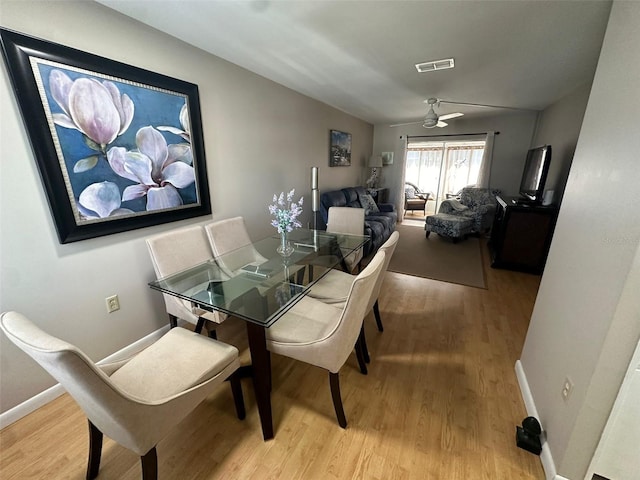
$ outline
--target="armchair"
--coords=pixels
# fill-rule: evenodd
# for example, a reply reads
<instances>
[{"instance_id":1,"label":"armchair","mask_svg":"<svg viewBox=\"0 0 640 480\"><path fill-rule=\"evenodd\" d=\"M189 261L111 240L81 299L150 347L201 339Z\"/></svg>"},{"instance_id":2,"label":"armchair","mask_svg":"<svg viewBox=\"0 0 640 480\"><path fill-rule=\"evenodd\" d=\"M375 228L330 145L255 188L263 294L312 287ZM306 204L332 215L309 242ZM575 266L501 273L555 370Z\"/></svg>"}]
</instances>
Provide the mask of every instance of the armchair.
<instances>
[{"instance_id":1,"label":"armchair","mask_svg":"<svg viewBox=\"0 0 640 480\"><path fill-rule=\"evenodd\" d=\"M432 231L442 235L456 239L463 237L471 233L486 233L491 227L496 208L496 197L489 189L483 188L464 187L461 192L459 201L454 199L444 200L441 204L437 214L428 216L425 223L426 237Z\"/></svg>"},{"instance_id":2,"label":"armchair","mask_svg":"<svg viewBox=\"0 0 640 480\"><path fill-rule=\"evenodd\" d=\"M464 214L473 218L473 231L477 233L486 233L491 228L496 209L496 197L489 189L485 188L466 187L462 189L460 196L460 203L468 207L469 210Z\"/></svg>"},{"instance_id":3,"label":"armchair","mask_svg":"<svg viewBox=\"0 0 640 480\"><path fill-rule=\"evenodd\" d=\"M406 216L407 211L422 210L424 216L426 213L426 204L429 199L430 193L421 191L415 184L409 182L405 182L405 191L404 212L403 216Z\"/></svg>"}]
</instances>

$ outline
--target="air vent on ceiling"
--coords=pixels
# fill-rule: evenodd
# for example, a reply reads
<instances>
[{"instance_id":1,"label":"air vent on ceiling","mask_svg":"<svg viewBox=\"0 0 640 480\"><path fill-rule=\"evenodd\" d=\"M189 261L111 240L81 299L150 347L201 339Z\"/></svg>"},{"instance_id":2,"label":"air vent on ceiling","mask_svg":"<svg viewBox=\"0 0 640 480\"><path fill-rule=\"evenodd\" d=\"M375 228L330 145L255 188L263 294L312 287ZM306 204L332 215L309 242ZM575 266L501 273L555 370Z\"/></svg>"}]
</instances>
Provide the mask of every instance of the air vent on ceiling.
<instances>
[{"instance_id":1,"label":"air vent on ceiling","mask_svg":"<svg viewBox=\"0 0 640 480\"><path fill-rule=\"evenodd\" d=\"M445 59L420 63L415 65L417 71L421 73L434 71L439 70L454 68L454 58Z\"/></svg>"}]
</instances>

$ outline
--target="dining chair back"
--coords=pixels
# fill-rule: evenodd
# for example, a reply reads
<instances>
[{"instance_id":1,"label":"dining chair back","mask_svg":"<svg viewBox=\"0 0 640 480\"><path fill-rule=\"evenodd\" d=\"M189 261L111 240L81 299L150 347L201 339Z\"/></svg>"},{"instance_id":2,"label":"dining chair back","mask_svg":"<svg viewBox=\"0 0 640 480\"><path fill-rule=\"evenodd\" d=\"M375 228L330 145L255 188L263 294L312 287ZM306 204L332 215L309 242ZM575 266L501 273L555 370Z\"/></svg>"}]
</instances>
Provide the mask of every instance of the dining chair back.
<instances>
[{"instance_id":1,"label":"dining chair back","mask_svg":"<svg viewBox=\"0 0 640 480\"><path fill-rule=\"evenodd\" d=\"M364 235L365 210L363 208L345 207L330 207L328 211L327 231L329 232L356 235ZM363 257L363 248L361 247L345 257L345 261L350 272L353 272L356 267L360 268L361 261Z\"/></svg>"},{"instance_id":2,"label":"dining chair back","mask_svg":"<svg viewBox=\"0 0 640 480\"><path fill-rule=\"evenodd\" d=\"M388 270L388 266L396 248L399 240L399 231L394 231L387 241L380 247L378 251L384 251L385 255L382 272L378 277L368 304L367 311L368 313L373 308L377 326L379 331L383 332L383 327L379 311L379 307L378 300L386 271Z\"/></svg>"},{"instance_id":3,"label":"dining chair back","mask_svg":"<svg viewBox=\"0 0 640 480\"><path fill-rule=\"evenodd\" d=\"M329 370L330 385L335 409L339 424L344 428L347 424L342 405L339 384L339 371L355 347L357 354L362 325L370 297L383 267L385 256L384 251L379 251L363 271L354 277L348 291L347 299L343 307L339 308L311 297L304 297L267 330L267 347L270 352L276 353Z\"/></svg>"},{"instance_id":4,"label":"dining chair back","mask_svg":"<svg viewBox=\"0 0 640 480\"><path fill-rule=\"evenodd\" d=\"M324 302L340 307L346 302L348 289L353 281L353 276L337 270L332 270L312 286L308 295ZM367 313L373 308L379 332L383 331L383 327L378 306L378 299L380 292L389 263L393 255L399 240L399 232L395 230L389 238L378 250L385 252L385 257L382 272L378 278L368 302Z\"/></svg>"},{"instance_id":5,"label":"dining chair back","mask_svg":"<svg viewBox=\"0 0 640 480\"><path fill-rule=\"evenodd\" d=\"M205 262L213 258L213 254L205 233L201 225L196 225L168 231L146 239L146 243L155 272L158 279L171 275L191 267ZM167 312L169 314L171 326L176 326L178 318L196 325L196 330L199 334L206 321L217 325L226 319L226 315L216 312L210 312L194 307L187 301L172 295L163 294ZM212 324L207 324L210 334L215 331Z\"/></svg>"},{"instance_id":6,"label":"dining chair back","mask_svg":"<svg viewBox=\"0 0 640 480\"><path fill-rule=\"evenodd\" d=\"M0 314L0 327L8 339L30 356L60 383L75 400L88 418L90 434L89 459L86 478L93 479L98 475L103 434L139 455L141 459L144 480L154 480L157 476L156 444L227 378L231 380L238 417L245 418L244 405L239 379L234 373L239 367L238 350L234 347L181 328L172 329L153 344L129 359L105 365L97 365L77 347L46 333L23 315L16 312L7 312Z\"/></svg>"},{"instance_id":7,"label":"dining chair back","mask_svg":"<svg viewBox=\"0 0 640 480\"><path fill-rule=\"evenodd\" d=\"M243 216L233 217L234 218L225 219L210 223L204 226L214 258L224 273L230 276L235 276L238 270L244 266L250 264L258 265L267 261L267 259L258 253L254 247L247 231ZM225 258L220 258L223 254Z\"/></svg>"}]
</instances>

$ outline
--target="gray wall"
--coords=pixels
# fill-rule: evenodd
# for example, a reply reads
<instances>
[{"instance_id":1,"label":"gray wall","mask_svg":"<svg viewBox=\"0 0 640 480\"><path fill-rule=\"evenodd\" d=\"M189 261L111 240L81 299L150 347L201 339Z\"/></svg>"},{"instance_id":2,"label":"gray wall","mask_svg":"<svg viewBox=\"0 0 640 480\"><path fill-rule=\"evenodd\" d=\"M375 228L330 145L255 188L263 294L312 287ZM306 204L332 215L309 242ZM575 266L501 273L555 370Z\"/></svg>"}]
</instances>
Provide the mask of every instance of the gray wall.
<instances>
[{"instance_id":1,"label":"gray wall","mask_svg":"<svg viewBox=\"0 0 640 480\"><path fill-rule=\"evenodd\" d=\"M580 131L592 82L589 82L547 108L540 116L534 139L532 143L533 147L547 144L552 146L552 157L549 171L544 190L554 190L554 203L560 205Z\"/></svg>"},{"instance_id":2,"label":"gray wall","mask_svg":"<svg viewBox=\"0 0 640 480\"><path fill-rule=\"evenodd\" d=\"M640 248L640 211L637 207L637 189L640 184L636 135L640 128L640 51L637 47L640 42L640 2L614 2L608 26L569 176L553 241L521 357L522 364L541 422L547 433L549 447L559 474L570 479L583 478L633 352L640 336L639 256ZM565 376L569 376L575 385L569 400L564 403L560 393Z\"/></svg>"},{"instance_id":3,"label":"gray wall","mask_svg":"<svg viewBox=\"0 0 640 480\"><path fill-rule=\"evenodd\" d=\"M0 101L2 117L0 128L0 311L17 310L32 318L40 327L81 347L93 360L99 360L167 324L162 296L146 287L154 275L143 238L174 228L237 215L245 216L250 234L255 238L273 233L266 207L274 193L293 188L305 197L305 223L310 217L310 166L319 166L320 191L360 183L365 173L363 166L371 152L373 126L210 55L93 2L35 2L2 0L2 26L197 84L199 88L213 215L60 246L5 65L0 68ZM4 412L55 383L47 374L1 335L1 382L0 410ZM353 135L352 167L328 168L329 129L345 130ZM122 309L110 315L105 312L105 297L118 293Z\"/></svg>"}]
</instances>

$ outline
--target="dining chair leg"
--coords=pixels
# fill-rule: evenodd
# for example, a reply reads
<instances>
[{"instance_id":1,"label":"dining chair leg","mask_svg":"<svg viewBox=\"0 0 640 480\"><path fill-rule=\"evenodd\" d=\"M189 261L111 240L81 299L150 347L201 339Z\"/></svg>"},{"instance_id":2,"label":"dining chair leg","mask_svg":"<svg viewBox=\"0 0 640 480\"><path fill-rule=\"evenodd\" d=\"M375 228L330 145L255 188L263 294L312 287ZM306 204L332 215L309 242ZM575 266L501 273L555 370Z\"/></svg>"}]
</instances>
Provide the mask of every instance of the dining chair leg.
<instances>
[{"instance_id":1,"label":"dining chair leg","mask_svg":"<svg viewBox=\"0 0 640 480\"><path fill-rule=\"evenodd\" d=\"M240 378L241 378L236 370L229 378L230 383L233 397L238 419L243 420L246 416L245 405L243 395Z\"/></svg>"},{"instance_id":2,"label":"dining chair leg","mask_svg":"<svg viewBox=\"0 0 640 480\"><path fill-rule=\"evenodd\" d=\"M194 330L197 333L201 333L205 323L205 319L201 317L198 317L198 320L196 326Z\"/></svg>"},{"instance_id":3,"label":"dining chair leg","mask_svg":"<svg viewBox=\"0 0 640 480\"><path fill-rule=\"evenodd\" d=\"M383 327L379 310L378 300L375 301L373 308L374 314L376 321L379 332L383 332Z\"/></svg>"},{"instance_id":4,"label":"dining chair leg","mask_svg":"<svg viewBox=\"0 0 640 480\"><path fill-rule=\"evenodd\" d=\"M177 327L177 317L171 314L169 314L169 316L170 328L174 328Z\"/></svg>"},{"instance_id":5,"label":"dining chair leg","mask_svg":"<svg viewBox=\"0 0 640 480\"><path fill-rule=\"evenodd\" d=\"M342 403L339 382L339 373L335 373L329 372L329 376L331 392L335 411L339 425L343 428L346 428L347 422Z\"/></svg>"},{"instance_id":6,"label":"dining chair leg","mask_svg":"<svg viewBox=\"0 0 640 480\"><path fill-rule=\"evenodd\" d=\"M153 447L148 453L141 457L142 469L142 480L157 480L157 456L156 447Z\"/></svg>"},{"instance_id":7,"label":"dining chair leg","mask_svg":"<svg viewBox=\"0 0 640 480\"><path fill-rule=\"evenodd\" d=\"M361 329L360 334L358 340L361 344L363 356L365 363L370 363L370 358L366 341L364 326L364 323Z\"/></svg>"},{"instance_id":8,"label":"dining chair leg","mask_svg":"<svg viewBox=\"0 0 640 480\"><path fill-rule=\"evenodd\" d=\"M212 327L212 322L208 322L207 329L208 333L208 337L213 339L216 340L217 340L217 332L215 327L213 325Z\"/></svg>"},{"instance_id":9,"label":"dining chair leg","mask_svg":"<svg viewBox=\"0 0 640 480\"><path fill-rule=\"evenodd\" d=\"M368 371L366 365L366 364L363 353L362 344L360 340L361 337L359 336L357 342L356 340L355 349L356 355L360 370L363 375L367 375Z\"/></svg>"},{"instance_id":10,"label":"dining chair leg","mask_svg":"<svg viewBox=\"0 0 640 480\"><path fill-rule=\"evenodd\" d=\"M89 480L95 479L98 475L100 465L103 436L102 432L89 420L88 422L89 428L89 454L86 479Z\"/></svg>"},{"instance_id":11,"label":"dining chair leg","mask_svg":"<svg viewBox=\"0 0 640 480\"><path fill-rule=\"evenodd\" d=\"M308 265L308 270L309 272L308 277L308 281L310 284L313 280L314 276L314 272L313 265Z\"/></svg>"}]
</instances>

